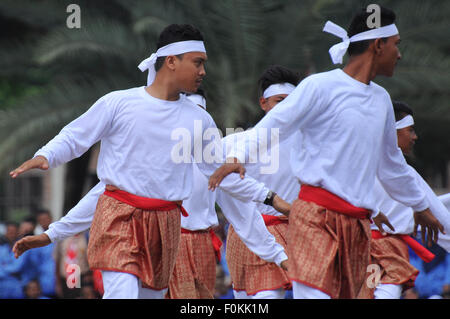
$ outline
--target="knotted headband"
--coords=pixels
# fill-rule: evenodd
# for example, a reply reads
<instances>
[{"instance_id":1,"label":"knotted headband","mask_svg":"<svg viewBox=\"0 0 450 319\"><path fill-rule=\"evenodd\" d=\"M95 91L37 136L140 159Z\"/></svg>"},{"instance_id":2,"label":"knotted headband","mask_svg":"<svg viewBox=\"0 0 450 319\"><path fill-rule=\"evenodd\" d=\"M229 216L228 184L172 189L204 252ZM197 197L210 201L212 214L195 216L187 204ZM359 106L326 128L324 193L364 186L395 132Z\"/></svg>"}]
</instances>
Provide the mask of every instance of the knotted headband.
<instances>
[{"instance_id":1,"label":"knotted headband","mask_svg":"<svg viewBox=\"0 0 450 319\"><path fill-rule=\"evenodd\" d=\"M295 86L290 83L276 83L278 84L273 84L268 87L263 93L263 98L268 98L275 95L281 94L285 94L289 95L295 88Z\"/></svg>"},{"instance_id":2,"label":"knotted headband","mask_svg":"<svg viewBox=\"0 0 450 319\"><path fill-rule=\"evenodd\" d=\"M334 64L342 64L343 58L351 42L356 42L360 41L380 38L384 38L396 35L399 33L397 28L394 23L386 26L366 31L356 34L349 38L346 30L341 27L330 21L327 21L323 29L324 32L330 33L341 38L342 42L339 43L332 46L329 50L330 55Z\"/></svg>"},{"instance_id":3,"label":"knotted headband","mask_svg":"<svg viewBox=\"0 0 450 319\"><path fill-rule=\"evenodd\" d=\"M151 85L154 80L156 75L155 64L158 57L162 57L172 55L177 55L189 52L202 52L207 53L203 41L193 40L189 40L187 41L182 41L171 43L158 49L156 52L151 54L151 56L141 62L138 67L142 72L148 70L147 85Z\"/></svg>"},{"instance_id":4,"label":"knotted headband","mask_svg":"<svg viewBox=\"0 0 450 319\"><path fill-rule=\"evenodd\" d=\"M412 116L410 115L408 115L406 116L400 120L396 122L396 130L401 129L414 125L414 120Z\"/></svg>"}]
</instances>

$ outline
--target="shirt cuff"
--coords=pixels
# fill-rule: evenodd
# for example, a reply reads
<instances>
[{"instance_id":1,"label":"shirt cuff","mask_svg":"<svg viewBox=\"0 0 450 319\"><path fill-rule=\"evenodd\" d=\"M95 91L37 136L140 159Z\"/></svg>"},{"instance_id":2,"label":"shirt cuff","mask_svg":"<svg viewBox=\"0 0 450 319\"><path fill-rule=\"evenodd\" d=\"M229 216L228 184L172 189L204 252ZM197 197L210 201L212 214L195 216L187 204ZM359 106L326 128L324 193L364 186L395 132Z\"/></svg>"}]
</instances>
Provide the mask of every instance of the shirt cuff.
<instances>
[{"instance_id":1,"label":"shirt cuff","mask_svg":"<svg viewBox=\"0 0 450 319\"><path fill-rule=\"evenodd\" d=\"M425 198L418 204L410 207L415 211L413 212L418 212L423 211L428 208L429 208L429 204L427 199Z\"/></svg>"},{"instance_id":2,"label":"shirt cuff","mask_svg":"<svg viewBox=\"0 0 450 319\"><path fill-rule=\"evenodd\" d=\"M51 156L50 152L47 152L41 149L38 151L37 151L33 157L34 158L38 156L42 156L46 158L48 162L49 166L49 168L53 168L52 165L51 160Z\"/></svg>"},{"instance_id":3,"label":"shirt cuff","mask_svg":"<svg viewBox=\"0 0 450 319\"><path fill-rule=\"evenodd\" d=\"M274 263L278 266L281 266L281 262L282 262L288 259L288 257L285 252L284 249L278 253L274 259Z\"/></svg>"},{"instance_id":4,"label":"shirt cuff","mask_svg":"<svg viewBox=\"0 0 450 319\"><path fill-rule=\"evenodd\" d=\"M253 201L262 203L266 200L267 196L270 191L267 187L263 186L261 190L262 191L257 192L257 193L253 199Z\"/></svg>"},{"instance_id":5,"label":"shirt cuff","mask_svg":"<svg viewBox=\"0 0 450 319\"><path fill-rule=\"evenodd\" d=\"M43 232L49 237L49 238L52 243L53 243L58 240L58 238L57 234L55 230L51 228L50 228L46 231Z\"/></svg>"},{"instance_id":6,"label":"shirt cuff","mask_svg":"<svg viewBox=\"0 0 450 319\"><path fill-rule=\"evenodd\" d=\"M371 218L372 219L379 215L380 212L379 209L375 209L377 210L372 211Z\"/></svg>"}]
</instances>

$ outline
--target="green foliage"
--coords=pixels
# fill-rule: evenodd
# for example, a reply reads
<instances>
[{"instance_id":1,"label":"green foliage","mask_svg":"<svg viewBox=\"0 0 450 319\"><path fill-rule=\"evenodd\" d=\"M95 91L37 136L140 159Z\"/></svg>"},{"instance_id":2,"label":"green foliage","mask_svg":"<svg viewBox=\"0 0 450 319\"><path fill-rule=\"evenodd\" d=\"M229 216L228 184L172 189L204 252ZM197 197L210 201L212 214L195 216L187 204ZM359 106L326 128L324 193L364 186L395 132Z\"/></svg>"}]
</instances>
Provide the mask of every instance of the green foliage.
<instances>
[{"instance_id":1,"label":"green foliage","mask_svg":"<svg viewBox=\"0 0 450 319\"><path fill-rule=\"evenodd\" d=\"M329 47L340 40L321 31L326 20L330 19L346 28L353 14L372 1L348 0L235 0L213 1L202 0L142 1L137 0L79 1L82 16L81 29L68 29L65 24L68 14L65 9L71 1L5 1L0 2L0 16L21 26L19 33L1 38L0 67L0 109L8 109L0 114L0 154L4 168L27 158L72 119L84 112L100 96L112 90L144 85L147 76L136 68L139 62L154 52L159 33L167 25L173 23L192 23L203 32L208 53L207 74L204 85L207 92L209 109L220 128L252 126L263 115L258 106L256 81L265 68L272 64L280 64L306 74L334 69L328 54ZM424 133L418 145L418 158L424 168L437 161L448 161L450 157L449 133L450 115L448 102L450 93L450 37L449 2L433 0L429 1L385 0L378 3L393 9L397 14L402 43L400 47L403 57L393 78L380 78L375 80L390 92L392 97L409 103L416 112L419 133Z\"/></svg>"}]
</instances>

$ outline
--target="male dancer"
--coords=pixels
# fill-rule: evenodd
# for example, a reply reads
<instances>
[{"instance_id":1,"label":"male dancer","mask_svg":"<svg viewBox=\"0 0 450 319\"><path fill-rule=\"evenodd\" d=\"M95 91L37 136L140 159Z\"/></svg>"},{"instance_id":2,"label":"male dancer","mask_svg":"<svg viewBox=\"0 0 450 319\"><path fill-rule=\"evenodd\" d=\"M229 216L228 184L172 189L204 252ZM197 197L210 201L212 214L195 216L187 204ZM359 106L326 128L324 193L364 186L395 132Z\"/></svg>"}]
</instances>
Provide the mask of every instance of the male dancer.
<instances>
[{"instance_id":1,"label":"male dancer","mask_svg":"<svg viewBox=\"0 0 450 319\"><path fill-rule=\"evenodd\" d=\"M193 184L192 163L174 163L173 152L178 143L171 138L174 131L181 128L188 132L190 141L188 149L189 159L195 155L195 146L200 146L203 152L207 145L202 134L208 129L216 129L215 123L207 113L188 100L181 92L196 92L205 74L204 64L207 58L201 33L190 25L170 25L161 33L158 43L158 51L139 65L142 71L149 70L148 86L112 92L99 99L88 111L68 125L32 158L10 173L13 178L32 168L48 169L69 161L82 154L97 141L102 142L97 169L100 185L96 190L101 192L92 224L88 252L90 268L102 270L105 291L104 298L136 298L141 297L160 298L164 296L175 261L180 235L180 213L186 214L180 203L189 196ZM264 201L270 192L262 185L252 180L245 184L238 176L231 176L221 189L242 199ZM15 247L16 255L38 243L50 241L49 237L19 241ZM209 176L222 158L218 157L211 161L200 161L197 165L202 172ZM288 212L289 205L276 196L272 204ZM196 128L196 122L202 125L200 131ZM222 149L219 142L217 148Z\"/></svg>"},{"instance_id":2,"label":"male dancer","mask_svg":"<svg viewBox=\"0 0 450 319\"><path fill-rule=\"evenodd\" d=\"M408 235L414 231L413 213L411 208L394 201L386 192L377 180L373 193L378 206L378 210L384 213L393 225L395 230L386 230L393 235L384 236L372 226L371 258L373 263L380 267L381 275L379 283L375 288L372 282L366 282L358 298L395 299L399 299L403 291L412 287L419 272L409 261L408 245L426 262L430 262L434 258L433 254ZM396 122L398 145L405 156L411 155L417 136L414 129L413 111L406 104L399 102L393 102ZM445 228L450 227L450 213L419 174L411 167L409 168L425 192L431 208L438 220L443 224ZM449 252L450 247L447 235L441 235L437 244L443 244ZM422 232L422 240L425 244L425 237Z\"/></svg>"},{"instance_id":3,"label":"male dancer","mask_svg":"<svg viewBox=\"0 0 450 319\"><path fill-rule=\"evenodd\" d=\"M220 249L222 244L220 240L215 234L213 229L219 224L215 207L217 193L208 191L208 179L194 164L194 185L190 197L183 202L183 206L190 215L181 219L181 235L179 249L173 273L169 282L168 298L177 299L210 299L214 297L214 293L216 278L216 258L220 259ZM277 269L287 258L282 246L274 242L269 245L263 242L267 236L265 227L259 222L252 226L253 230L245 228L243 215L253 216L245 211L224 211L224 215L231 224L235 224L239 230L239 236L243 237L244 242L255 252L265 251L264 258ZM204 91L199 89L196 94L187 94L188 99L206 110L206 102ZM217 202L222 207L224 201L234 200L224 194ZM241 202L240 206L244 207L251 204Z\"/></svg>"},{"instance_id":4,"label":"male dancer","mask_svg":"<svg viewBox=\"0 0 450 319\"><path fill-rule=\"evenodd\" d=\"M348 48L350 59L344 68L312 75L303 80L292 93L272 110L253 129L255 133L262 129L279 128L281 142L299 130L303 138L301 142L304 152L292 153L291 169L302 184L298 201L294 202L289 219L288 239L289 275L293 283L294 298L355 298L363 285L370 258L369 246L371 234L369 218L376 205L371 195L376 175L392 198L413 208L415 223L436 242L439 231L444 232L444 228L431 213L425 194L412 175L395 141L395 123L390 96L384 89L372 81L377 75L392 76L396 64L401 56L397 46L401 39L395 24L395 13L380 7L381 27L370 30L367 24L370 15L365 9L354 17L350 25L348 35L344 29L330 22L326 24L324 30L340 36L344 40L329 50L334 63L342 63L342 58ZM265 139L256 139L257 134L248 131L249 152L253 154L258 147L264 146ZM210 188L214 189L228 172L226 164L210 177ZM242 142L239 150L228 154L244 162L246 152Z\"/></svg>"},{"instance_id":5,"label":"male dancer","mask_svg":"<svg viewBox=\"0 0 450 319\"><path fill-rule=\"evenodd\" d=\"M236 233L234 227L230 225L227 238L226 257L232 281L235 299L282 299L285 295L285 290L292 287L286 271L274 265L263 260L249 250ZM273 156L277 162L273 171L264 173L263 164L260 157L256 163L245 163L246 174L252 177L268 186L279 194L288 202L292 202L296 199L300 186L297 180L290 169L289 156L291 149L300 138L299 134L294 134L284 141L268 150ZM262 110L267 114L278 103L285 99L295 88L300 80L299 74L281 66L275 65L266 69L259 79L259 90L260 94L259 103ZM268 230L274 235L278 242L286 249L286 239L289 219L266 205L252 204L251 208L263 216ZM223 138L225 144L233 142L235 135L229 135ZM222 208L226 211L230 209L229 205Z\"/></svg>"}]
</instances>

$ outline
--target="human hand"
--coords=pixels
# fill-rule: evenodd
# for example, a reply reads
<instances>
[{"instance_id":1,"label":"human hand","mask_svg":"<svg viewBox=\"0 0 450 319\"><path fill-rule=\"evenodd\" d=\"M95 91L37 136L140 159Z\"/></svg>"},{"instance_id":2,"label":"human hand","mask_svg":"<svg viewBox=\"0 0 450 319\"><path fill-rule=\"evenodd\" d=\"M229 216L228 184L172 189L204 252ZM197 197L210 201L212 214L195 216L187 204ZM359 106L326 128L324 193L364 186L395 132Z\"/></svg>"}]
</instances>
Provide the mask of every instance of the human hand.
<instances>
[{"instance_id":1,"label":"human hand","mask_svg":"<svg viewBox=\"0 0 450 319\"><path fill-rule=\"evenodd\" d=\"M46 170L49 168L49 164L47 159L43 156L37 156L25 162L20 166L14 170L9 173L12 178L15 178L21 174L31 169L37 168L39 169Z\"/></svg>"},{"instance_id":2,"label":"human hand","mask_svg":"<svg viewBox=\"0 0 450 319\"><path fill-rule=\"evenodd\" d=\"M223 179L227 176L232 173L239 173L242 180L245 176L245 169L243 165L235 158L228 158L225 164L220 167L210 176L208 186L208 190L214 191L220 184Z\"/></svg>"},{"instance_id":3,"label":"human hand","mask_svg":"<svg viewBox=\"0 0 450 319\"><path fill-rule=\"evenodd\" d=\"M417 236L417 231L419 226L421 227L422 239L422 244L427 245L425 240L427 234L427 239L428 247L431 247L433 243L437 243L439 231L443 234L446 234L443 226L434 216L429 208L425 210L420 212L414 212L414 229L413 236Z\"/></svg>"},{"instance_id":4,"label":"human hand","mask_svg":"<svg viewBox=\"0 0 450 319\"><path fill-rule=\"evenodd\" d=\"M13 251L15 258L17 258L23 254L26 251L33 248L41 247L49 245L51 241L47 234L43 233L42 234L24 237L16 242L13 247L12 251Z\"/></svg>"},{"instance_id":5,"label":"human hand","mask_svg":"<svg viewBox=\"0 0 450 319\"><path fill-rule=\"evenodd\" d=\"M395 229L390 223L387 217L381 212L379 212L379 214L375 217L372 219L379 230L383 236L386 236L387 234L382 225L384 224L388 226L392 231L395 231Z\"/></svg>"}]
</instances>

